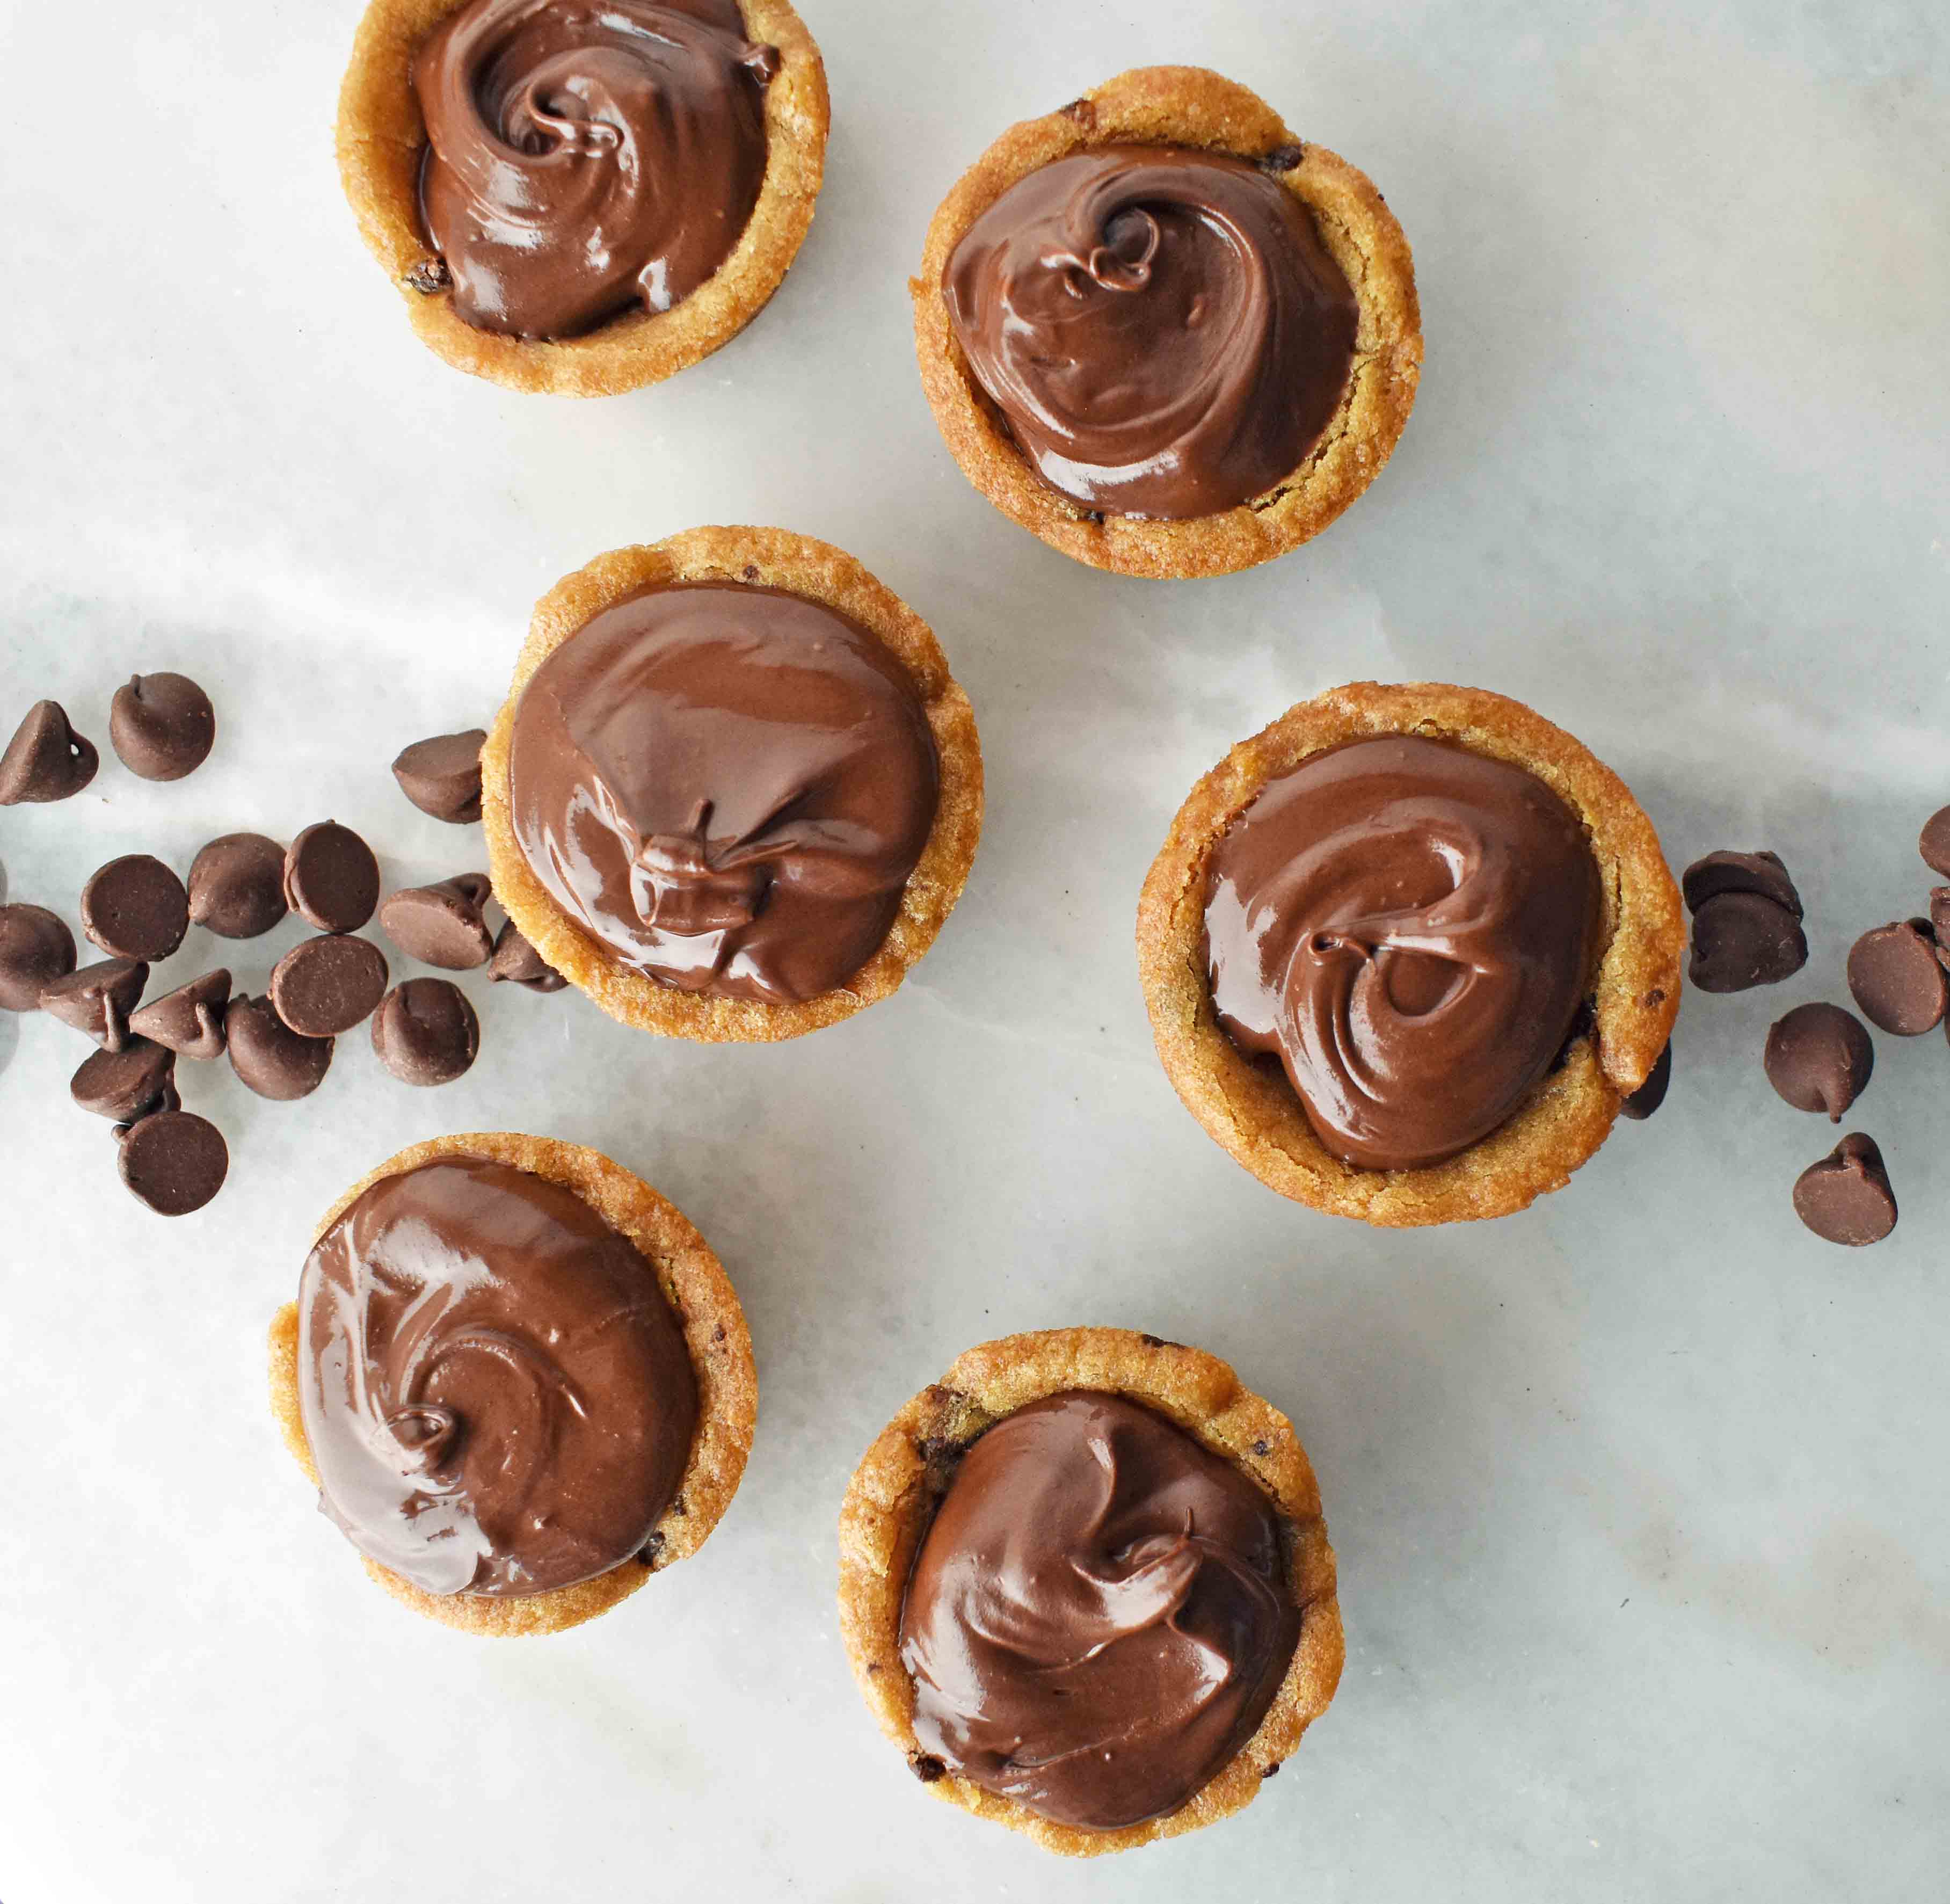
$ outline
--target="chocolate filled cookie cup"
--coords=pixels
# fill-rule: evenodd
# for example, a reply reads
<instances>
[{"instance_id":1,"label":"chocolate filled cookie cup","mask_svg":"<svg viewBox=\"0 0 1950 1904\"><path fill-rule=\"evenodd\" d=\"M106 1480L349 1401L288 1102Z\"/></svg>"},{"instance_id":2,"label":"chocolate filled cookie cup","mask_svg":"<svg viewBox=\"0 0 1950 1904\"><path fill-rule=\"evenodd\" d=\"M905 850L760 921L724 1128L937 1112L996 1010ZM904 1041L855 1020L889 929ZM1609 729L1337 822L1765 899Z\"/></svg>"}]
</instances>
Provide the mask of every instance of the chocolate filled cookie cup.
<instances>
[{"instance_id":1,"label":"chocolate filled cookie cup","mask_svg":"<svg viewBox=\"0 0 1950 1904\"><path fill-rule=\"evenodd\" d=\"M933 943L963 889L981 830L983 771L973 715L928 626L849 555L815 539L768 528L708 528L606 554L556 585L539 603L506 702L481 751L483 814L493 888L518 930L549 964L617 1019L651 1032L713 1042L783 1040L836 1023L892 993Z\"/></svg>"},{"instance_id":2,"label":"chocolate filled cookie cup","mask_svg":"<svg viewBox=\"0 0 1950 1904\"><path fill-rule=\"evenodd\" d=\"M902 1410L870 1447L852 1478L839 1518L840 1634L865 1703L930 1793L1065 1855L1086 1857L1134 1847L1212 1824L1249 1803L1332 1700L1344 1657L1334 1566L1313 1473L1289 1422L1207 1353L1118 1329L1080 1328L1018 1335L973 1348Z\"/></svg>"},{"instance_id":3,"label":"chocolate filled cookie cup","mask_svg":"<svg viewBox=\"0 0 1950 1904\"><path fill-rule=\"evenodd\" d=\"M752 1441L756 1375L743 1310L721 1264L681 1211L600 1152L547 1139L497 1132L438 1139L400 1152L344 1193L318 1226L297 1301L276 1317L269 1341L271 1407L288 1445L375 1581L417 1613L484 1637L519 1637L562 1631L607 1612L658 1571L700 1548L737 1492Z\"/></svg>"},{"instance_id":4,"label":"chocolate filled cookie cup","mask_svg":"<svg viewBox=\"0 0 1950 1904\"><path fill-rule=\"evenodd\" d=\"M516 390L578 397L615 394L661 380L712 354L754 319L780 285L809 227L821 180L830 111L823 64L812 39L787 0L622 0L595 10L568 0L372 0L360 23L340 97L336 142L341 181L367 245L400 291L420 339L453 366Z\"/></svg>"},{"instance_id":5,"label":"chocolate filled cookie cup","mask_svg":"<svg viewBox=\"0 0 1950 1904\"><path fill-rule=\"evenodd\" d=\"M1622 782L1578 742L1522 704L1478 689L1366 683L1338 688L1294 708L1232 752L1192 790L1145 880L1137 919L1139 968L1157 1051L1174 1089L1211 1136L1270 1189L1322 1211L1391 1227L1500 1217L1559 1187L1596 1151L1666 1049L1678 1008L1684 918L1654 828Z\"/></svg>"},{"instance_id":6,"label":"chocolate filled cookie cup","mask_svg":"<svg viewBox=\"0 0 1950 1904\"><path fill-rule=\"evenodd\" d=\"M965 173L936 210L912 291L921 380L942 435L965 475L1003 513L1053 547L1093 567L1166 579L1229 574L1284 553L1322 531L1367 488L1391 455L1413 407L1422 360L1420 320L1410 249L1399 225L1366 177L1325 148L1300 142L1270 107L1245 88L1201 68L1156 67L1126 73L1054 113L1011 127Z\"/></svg>"}]
</instances>

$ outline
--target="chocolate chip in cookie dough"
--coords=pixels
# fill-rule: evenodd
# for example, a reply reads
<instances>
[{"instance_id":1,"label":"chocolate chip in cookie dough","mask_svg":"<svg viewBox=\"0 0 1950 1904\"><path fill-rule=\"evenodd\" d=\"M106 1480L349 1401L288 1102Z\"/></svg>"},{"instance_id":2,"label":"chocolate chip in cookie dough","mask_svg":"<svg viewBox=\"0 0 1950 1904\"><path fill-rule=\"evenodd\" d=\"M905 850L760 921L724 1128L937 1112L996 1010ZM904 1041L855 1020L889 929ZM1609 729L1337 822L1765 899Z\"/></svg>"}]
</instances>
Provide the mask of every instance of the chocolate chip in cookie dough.
<instances>
[{"instance_id":1,"label":"chocolate chip in cookie dough","mask_svg":"<svg viewBox=\"0 0 1950 1904\"><path fill-rule=\"evenodd\" d=\"M388 897L379 910L379 924L389 938L410 956L425 964L448 970L471 970L488 963L494 946L483 914L492 890L486 874L469 873L429 886L398 890Z\"/></svg>"},{"instance_id":2,"label":"chocolate chip in cookie dough","mask_svg":"<svg viewBox=\"0 0 1950 1904\"><path fill-rule=\"evenodd\" d=\"M64 922L49 909L32 904L17 903L0 907L0 1009L19 1013L38 1010L42 990L75 970L76 955L73 937Z\"/></svg>"},{"instance_id":3,"label":"chocolate chip in cookie dough","mask_svg":"<svg viewBox=\"0 0 1950 1904\"><path fill-rule=\"evenodd\" d=\"M481 779L480 750L487 737L484 730L476 729L422 740L405 748L392 762L392 771L403 792L415 806L435 819L456 824L478 821L481 817Z\"/></svg>"},{"instance_id":4,"label":"chocolate chip in cookie dough","mask_svg":"<svg viewBox=\"0 0 1950 1904\"><path fill-rule=\"evenodd\" d=\"M1950 1000L1950 980L1937 956L1935 938L1927 920L1914 918L1874 929L1859 938L1849 955L1846 969L1849 986L1862 1014L1880 1030L1899 1036L1919 1036L1934 1028L1943 1018Z\"/></svg>"},{"instance_id":5,"label":"chocolate chip in cookie dough","mask_svg":"<svg viewBox=\"0 0 1950 1904\"><path fill-rule=\"evenodd\" d=\"M1918 842L1920 856L1933 871L1950 877L1950 806L1933 814L1922 827Z\"/></svg>"},{"instance_id":6,"label":"chocolate chip in cookie dough","mask_svg":"<svg viewBox=\"0 0 1950 1904\"><path fill-rule=\"evenodd\" d=\"M332 820L308 827L293 841L285 857L284 894L294 910L321 932L354 932L369 921L377 906L380 887L379 868L371 849L357 834Z\"/></svg>"},{"instance_id":7,"label":"chocolate chip in cookie dough","mask_svg":"<svg viewBox=\"0 0 1950 1904\"><path fill-rule=\"evenodd\" d=\"M568 981L545 961L511 919L505 921L497 937L488 969L489 979L494 983L512 982L536 993L554 993L565 989Z\"/></svg>"},{"instance_id":8,"label":"chocolate chip in cookie dough","mask_svg":"<svg viewBox=\"0 0 1950 1904\"><path fill-rule=\"evenodd\" d=\"M95 777L99 762L95 746L73 732L64 709L55 702L44 700L30 709L0 757L0 806L49 802L66 799L83 790Z\"/></svg>"},{"instance_id":9,"label":"chocolate chip in cookie dough","mask_svg":"<svg viewBox=\"0 0 1950 1904\"><path fill-rule=\"evenodd\" d=\"M181 944L189 924L188 896L182 883L170 868L150 855L129 855L112 860L97 870L82 891L79 910L84 932L92 943L113 956L157 962L171 955Z\"/></svg>"},{"instance_id":10,"label":"chocolate chip in cookie dough","mask_svg":"<svg viewBox=\"0 0 1950 1904\"><path fill-rule=\"evenodd\" d=\"M115 958L95 964L67 974L42 989L39 999L40 1009L61 1022L82 1031L107 1050L120 1051L129 1035L129 1019L139 1002L149 974L146 962L125 958Z\"/></svg>"},{"instance_id":11,"label":"chocolate chip in cookie dough","mask_svg":"<svg viewBox=\"0 0 1950 1904\"><path fill-rule=\"evenodd\" d=\"M1671 1045L1669 1041L1639 1089L1625 1097L1620 1105L1620 1114L1628 1119L1641 1121L1650 1117L1662 1105L1670 1086L1672 1058Z\"/></svg>"},{"instance_id":12,"label":"chocolate chip in cookie dough","mask_svg":"<svg viewBox=\"0 0 1950 1904\"><path fill-rule=\"evenodd\" d=\"M230 1000L225 1017L226 1042L231 1064L239 1080L257 1095L274 1101L288 1102L307 1097L320 1085L333 1058L334 1039L306 1038L285 1025L267 996L253 999L239 995Z\"/></svg>"},{"instance_id":13,"label":"chocolate chip in cookie dough","mask_svg":"<svg viewBox=\"0 0 1950 1904\"><path fill-rule=\"evenodd\" d=\"M1779 1096L1797 1110L1825 1114L1836 1123L1866 1088L1874 1070L1874 1045L1867 1030L1852 1013L1828 1002L1813 1002L1796 1007L1771 1028L1762 1058L1766 1076Z\"/></svg>"},{"instance_id":14,"label":"chocolate chip in cookie dough","mask_svg":"<svg viewBox=\"0 0 1950 1904\"><path fill-rule=\"evenodd\" d=\"M196 855L187 882L190 920L220 936L235 940L253 938L269 930L285 918L289 908L284 892L285 847L263 836L248 833L224 835L208 843Z\"/></svg>"},{"instance_id":15,"label":"chocolate chip in cookie dough","mask_svg":"<svg viewBox=\"0 0 1950 1904\"><path fill-rule=\"evenodd\" d=\"M479 1029L474 1009L457 986L445 980L418 978L405 982L387 996L372 1020L372 1036L375 1052L393 1076L408 1084L431 1087L454 1080L470 1068L478 1053Z\"/></svg>"},{"instance_id":16,"label":"chocolate chip in cookie dough","mask_svg":"<svg viewBox=\"0 0 1950 1904\"><path fill-rule=\"evenodd\" d=\"M1897 1206L1879 1148L1871 1138L1852 1133L1830 1155L1803 1172L1793 1188L1795 1211L1808 1228L1826 1241L1851 1246L1864 1246L1886 1237L1896 1225Z\"/></svg>"},{"instance_id":17,"label":"chocolate chip in cookie dough","mask_svg":"<svg viewBox=\"0 0 1950 1904\"><path fill-rule=\"evenodd\" d=\"M159 1107L173 1083L176 1055L165 1047L134 1035L118 1051L98 1050L84 1060L70 1080L70 1095L79 1108L120 1123L136 1120Z\"/></svg>"},{"instance_id":18,"label":"chocolate chip in cookie dough","mask_svg":"<svg viewBox=\"0 0 1950 1904\"><path fill-rule=\"evenodd\" d=\"M1692 952L1688 976L1696 988L1713 994L1732 993L1780 982L1801 969L1808 956L1805 936L1798 917L1774 900L1758 893L1734 890L1720 893L1705 900L1694 915Z\"/></svg>"},{"instance_id":19,"label":"chocolate chip in cookie dough","mask_svg":"<svg viewBox=\"0 0 1950 1904\"><path fill-rule=\"evenodd\" d=\"M149 781L168 783L185 777L203 763L213 748L215 735L214 711L207 694L193 681L179 673L166 672L134 676L113 696L109 735L116 753L132 772Z\"/></svg>"},{"instance_id":20,"label":"chocolate chip in cookie dough","mask_svg":"<svg viewBox=\"0 0 1950 1904\"><path fill-rule=\"evenodd\" d=\"M332 933L308 940L286 954L270 974L269 997L279 1016L290 1030L311 1039L328 1038L350 1030L369 1016L385 993L389 975L387 961L378 947L364 938Z\"/></svg>"},{"instance_id":21,"label":"chocolate chip in cookie dough","mask_svg":"<svg viewBox=\"0 0 1950 1904\"><path fill-rule=\"evenodd\" d=\"M160 1215L180 1216L203 1208L219 1192L228 1173L228 1149L220 1132L207 1118L176 1109L159 1112L136 1121L120 1139L119 1167L123 1182L138 1198Z\"/></svg>"}]
</instances>

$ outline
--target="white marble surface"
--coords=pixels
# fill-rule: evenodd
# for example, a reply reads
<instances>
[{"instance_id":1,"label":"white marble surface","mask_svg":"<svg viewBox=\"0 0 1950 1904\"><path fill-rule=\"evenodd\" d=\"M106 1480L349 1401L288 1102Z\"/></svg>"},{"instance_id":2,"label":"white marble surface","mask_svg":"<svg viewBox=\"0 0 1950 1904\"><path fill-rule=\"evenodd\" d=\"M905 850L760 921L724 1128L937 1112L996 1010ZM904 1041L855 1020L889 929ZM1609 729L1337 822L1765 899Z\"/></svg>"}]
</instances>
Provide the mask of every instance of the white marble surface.
<instances>
[{"instance_id":1,"label":"white marble surface","mask_svg":"<svg viewBox=\"0 0 1950 1904\"><path fill-rule=\"evenodd\" d=\"M1943 373L1950 284L1950 23L1933 0L1052 5L806 0L836 102L828 185L808 248L773 308L721 356L665 388L591 406L512 397L451 372L417 345L339 199L329 132L354 5L6 5L8 343L0 357L0 721L51 694L104 743L108 695L132 668L187 668L219 701L220 750L179 787L139 784L111 759L83 799L0 815L9 891L64 910L99 859L336 815L374 839L393 883L461 871L478 846L408 809L385 769L402 743L491 711L534 596L601 548L706 521L777 522L847 546L932 619L977 706L989 767L989 827L966 900L914 983L858 1021L786 1049L702 1049L631 1036L579 999L486 993L482 1061L438 1094L393 1084L355 1038L308 1104L260 1103L219 1067L188 1089L232 1143L232 1186L202 1214L164 1223L122 1192L106 1128L66 1102L79 1041L46 1021L0 1023L0 1416L8 1554L0 1572L0 1893L9 1904L561 1898L892 1899L1914 1900L1940 1893L1950 1850L1949 1279L1950 1056L1940 1036L1881 1047L1856 1123L1886 1146L1904 1214L1892 1242L1850 1254L1801 1231L1787 1190L1832 1133L1774 1100L1758 1067L1763 1029L1789 1003L1837 992L1849 940L1924 898L1914 828L1950 792L1950 413ZM1783 850L1811 904L1812 961L1777 993L1686 1001L1672 1101L1528 1216L1438 1234L1374 1234L1283 1204L1205 1140L1153 1061L1129 943L1140 877L1186 787L1233 740L1322 687L1362 676L1472 681L1532 700L1626 774L1681 862L1722 843ZM1339 1700L1279 1781L1241 1818L1138 1856L1073 1868L925 1799L858 1703L833 1631L834 1512L855 1459L893 1408L974 1340L1081 1320L1120 1323L1207 1345L1292 1415L1319 1467L1342 1570L1349 1661ZM1129 64L1171 58L1229 69L1376 177L1416 245L1429 348L1420 407L1383 480L1315 546L1247 577L1167 587L1106 579L1043 549L980 502L938 444L913 372L904 280L935 201L995 130ZM413 1620L371 1588L276 1445L263 1409L261 1338L326 1201L400 1144L475 1127L528 1127L603 1146L675 1197L721 1251L749 1310L764 1385L759 1441L740 1497L706 1550L607 1619L547 1643L475 1644ZM227 950L196 934L164 979L229 958L254 989L296 930Z\"/></svg>"}]
</instances>

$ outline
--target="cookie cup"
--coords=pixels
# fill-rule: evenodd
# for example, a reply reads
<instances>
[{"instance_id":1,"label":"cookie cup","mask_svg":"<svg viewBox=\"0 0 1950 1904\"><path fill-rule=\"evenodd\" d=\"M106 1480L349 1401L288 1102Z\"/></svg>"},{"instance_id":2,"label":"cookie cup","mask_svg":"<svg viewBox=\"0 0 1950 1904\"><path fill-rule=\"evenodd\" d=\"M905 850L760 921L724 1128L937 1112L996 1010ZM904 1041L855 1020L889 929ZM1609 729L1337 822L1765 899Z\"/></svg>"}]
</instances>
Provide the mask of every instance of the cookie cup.
<instances>
[{"instance_id":1,"label":"cookie cup","mask_svg":"<svg viewBox=\"0 0 1950 1904\"><path fill-rule=\"evenodd\" d=\"M851 1480L839 1519L839 1628L859 1688L870 1709L930 1792L973 1814L1008 1826L1054 1853L1085 1858L1132 1848L1210 1825L1248 1804L1331 1702L1342 1669L1344 1649L1331 1549L1313 1472L1288 1419L1242 1386L1228 1364L1198 1349L1115 1328L1075 1328L1021 1335L981 1345L964 1353L941 1379L910 1400L868 1449ZM900 1657L899 1630L908 1574L963 1451L989 1426L1035 1401L1073 1388L1115 1394L1153 1409L1241 1470L1270 1499L1281 1527L1293 1598L1302 1616L1299 1640L1279 1692L1255 1732L1229 1762L1176 1812L1143 1825L1098 1832L1058 1823L959 1776L922 1751L913 1730L914 1684Z\"/></svg>"},{"instance_id":2,"label":"cookie cup","mask_svg":"<svg viewBox=\"0 0 1950 1904\"><path fill-rule=\"evenodd\" d=\"M687 531L655 544L612 550L561 581L539 602L509 693L482 749L482 809L491 877L497 899L544 959L613 1017L644 1031L709 1042L767 1042L791 1039L839 1022L892 993L933 942L964 888L981 830L984 778L973 714L928 625L849 554L815 539L774 528L712 527ZM828 606L866 630L900 662L921 700L938 756L940 789L934 822L886 940L846 985L799 1002L737 999L681 991L625 965L563 908L535 876L513 833L509 765L516 712L526 684L549 656L602 610L648 587L699 581L771 587Z\"/></svg>"},{"instance_id":3,"label":"cookie cup","mask_svg":"<svg viewBox=\"0 0 1950 1904\"><path fill-rule=\"evenodd\" d=\"M1272 108L1248 89L1203 68L1154 67L1129 71L1054 112L1012 126L965 173L937 209L928 232L920 275L911 282L921 382L942 437L966 475L998 509L1051 546L1092 566L1135 577L1185 578L1229 574L1276 557L1320 533L1369 486L1393 451L1413 407L1422 357L1420 318L1410 247L1399 224L1366 175L1324 147L1301 143ZM955 333L942 281L949 257L975 222L1012 185L1053 161L1092 148L1126 143L1164 144L1220 152L1258 164L1308 209L1327 250L1355 291L1359 311L1353 362L1337 411L1301 464L1265 494L1220 513L1170 522L1095 511L1047 485L1017 447L1001 413L976 380Z\"/></svg>"},{"instance_id":4,"label":"cookie cup","mask_svg":"<svg viewBox=\"0 0 1950 1904\"><path fill-rule=\"evenodd\" d=\"M750 38L778 48L782 67L765 92L767 165L751 217L734 248L710 279L667 312L627 311L581 336L559 340L528 339L486 331L467 323L456 312L447 274L420 219L419 186L428 132L410 77L413 58L434 29L469 0L372 0L359 26L339 99L335 145L341 182L365 242L405 300L411 324L422 341L452 366L519 391L584 397L616 394L660 381L712 354L746 327L777 291L808 231L821 185L830 108L823 62L812 38L787 0L739 0Z\"/></svg>"},{"instance_id":5,"label":"cookie cup","mask_svg":"<svg viewBox=\"0 0 1950 1904\"><path fill-rule=\"evenodd\" d=\"M1622 781L1579 743L1522 703L1487 691L1443 685L1360 683L1337 688L1297 706L1232 751L1198 784L1179 811L1145 883L1136 923L1139 970L1158 1055L1179 1096L1213 1139L1269 1188L1319 1210L1384 1226L1411 1226L1504 1216L1561 1187L1606 1140L1624 1098L1643 1084L1668 1041L1678 1010L1685 930L1680 898L1651 823ZM1582 823L1601 877L1601 954L1588 993L1590 1026L1575 1033L1560 1061L1504 1125L1457 1156L1434 1166L1391 1170L1363 1169L1337 1158L1319 1142L1285 1074L1242 1052L1220 1026L1210 995L1205 918L1210 857L1233 821L1268 784L1313 754L1347 741L1396 733L1447 740L1525 769L1552 790Z\"/></svg>"},{"instance_id":6,"label":"cookie cup","mask_svg":"<svg viewBox=\"0 0 1950 1904\"><path fill-rule=\"evenodd\" d=\"M389 1159L341 1195L314 1229L313 1245L366 1191L383 1179L443 1160L471 1159L506 1164L569 1189L646 1257L678 1320L698 1385L698 1425L678 1488L642 1553L590 1581L528 1597L429 1594L369 1558L360 1557L368 1573L384 1589L416 1612L449 1627L488 1637L525 1637L562 1631L603 1614L637 1591L652 1574L696 1552L716 1525L737 1490L752 1445L758 1401L755 1366L744 1314L724 1270L698 1232L674 1205L631 1173L594 1150L552 1139L505 1132L456 1135L413 1145ZM269 1330L269 1361L271 1410L287 1446L315 1487L318 1482L299 1407L300 1310L294 1302L279 1310Z\"/></svg>"}]
</instances>

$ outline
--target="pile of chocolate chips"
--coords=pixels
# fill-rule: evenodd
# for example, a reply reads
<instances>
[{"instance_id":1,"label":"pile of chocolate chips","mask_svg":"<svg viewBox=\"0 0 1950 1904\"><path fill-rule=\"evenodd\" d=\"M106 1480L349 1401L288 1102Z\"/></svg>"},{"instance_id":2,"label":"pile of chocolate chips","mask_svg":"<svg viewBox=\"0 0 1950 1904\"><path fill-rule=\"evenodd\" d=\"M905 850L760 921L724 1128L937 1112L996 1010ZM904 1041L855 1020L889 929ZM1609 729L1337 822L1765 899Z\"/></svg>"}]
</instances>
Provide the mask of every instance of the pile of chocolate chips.
<instances>
[{"instance_id":1,"label":"pile of chocolate chips","mask_svg":"<svg viewBox=\"0 0 1950 1904\"><path fill-rule=\"evenodd\" d=\"M370 1018L374 1052L394 1077L416 1086L447 1083L466 1072L478 1053L479 1021L465 994L445 978L413 977L393 986L385 955L359 931L372 919L407 957L446 971L487 968L491 978L543 993L565 985L509 921L493 933L484 916L491 893L486 875L473 872L380 899L380 868L369 847L352 830L329 820L307 827L286 846L256 833L225 834L197 853L186 882L151 855L124 855L96 869L79 895L83 933L106 958L79 968L74 937L59 915L34 903L0 905L0 1010L42 1013L84 1033L98 1048L77 1069L70 1089L77 1105L114 1121L123 1182L147 1206L164 1215L186 1214L210 1201L228 1175L228 1146L214 1124L181 1107L176 1064L224 1057L245 1086L269 1100L296 1101L316 1090L331 1064L337 1037ZM186 676L137 675L115 695L109 717L111 745L132 773L156 782L180 779L204 762L215 742L215 715L207 695ZM55 702L33 708L0 757L0 805L51 802L77 794L95 778L100 757ZM176 952L192 924L234 941L266 933L294 911L318 933L287 952L271 971L265 996L233 995L231 971L217 968L144 1004L151 967ZM482 731L475 730L419 742L400 754L392 771L409 799L432 817L460 825L479 819Z\"/></svg>"},{"instance_id":2,"label":"pile of chocolate chips","mask_svg":"<svg viewBox=\"0 0 1950 1904\"><path fill-rule=\"evenodd\" d=\"M1862 1019L1892 1036L1918 1036L1944 1023L1950 1002L1950 885L1932 890L1929 914L1876 927L1858 939L1846 961L1846 983L1862 1017L1826 1001L1798 1005L1771 1027L1763 1052L1764 1070L1777 1095L1796 1109L1825 1114L1836 1124L1868 1086L1874 1067L1874 1042ZM1718 852L1687 868L1683 890L1694 921L1690 977L1700 989L1725 993L1780 981L1800 969L1808 957L1799 896L1777 855ZM1865 1133L1852 1133L1796 1179L1792 1200L1802 1222L1824 1240L1856 1247L1882 1240L1896 1226L1898 1208L1880 1146ZM1922 858L1933 871L1950 879L1950 807L1927 821L1918 840Z\"/></svg>"}]
</instances>

